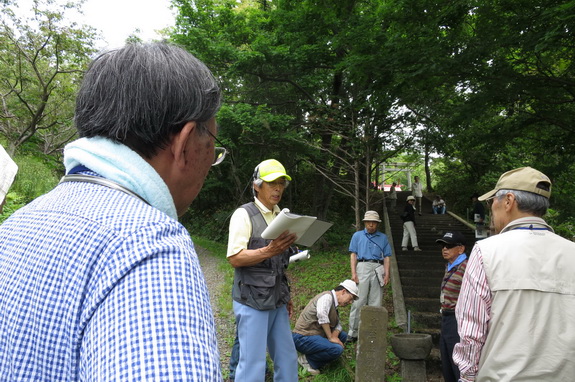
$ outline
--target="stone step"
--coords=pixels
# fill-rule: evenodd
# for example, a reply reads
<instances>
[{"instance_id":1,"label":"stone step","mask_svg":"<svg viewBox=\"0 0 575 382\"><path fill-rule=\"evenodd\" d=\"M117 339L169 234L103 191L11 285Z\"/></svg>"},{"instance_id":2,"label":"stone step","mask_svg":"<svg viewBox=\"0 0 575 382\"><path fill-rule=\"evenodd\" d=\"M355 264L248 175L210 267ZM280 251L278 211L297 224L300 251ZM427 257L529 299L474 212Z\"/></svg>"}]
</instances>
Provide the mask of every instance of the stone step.
<instances>
[{"instance_id":1,"label":"stone step","mask_svg":"<svg viewBox=\"0 0 575 382\"><path fill-rule=\"evenodd\" d=\"M404 298L414 297L427 298L435 298L439 301L440 291L440 285L428 286L424 286L404 285L402 284Z\"/></svg>"},{"instance_id":2,"label":"stone step","mask_svg":"<svg viewBox=\"0 0 575 382\"><path fill-rule=\"evenodd\" d=\"M412 327L415 327L425 329L429 329L440 330L441 326L441 314L438 312L434 313L430 312L418 312L412 311L411 313L412 323Z\"/></svg>"},{"instance_id":3,"label":"stone step","mask_svg":"<svg viewBox=\"0 0 575 382\"><path fill-rule=\"evenodd\" d=\"M399 271L412 269L425 272L426 271L440 271L444 274L445 267L445 263L439 263L435 261L428 261L424 260L418 261L408 261L398 260L398 267Z\"/></svg>"},{"instance_id":4,"label":"stone step","mask_svg":"<svg viewBox=\"0 0 575 382\"><path fill-rule=\"evenodd\" d=\"M409 307L408 309L413 309L414 311L431 312L439 312L440 306L439 299L433 298L425 298L412 297L408 298L405 298L405 302L406 308Z\"/></svg>"},{"instance_id":5,"label":"stone step","mask_svg":"<svg viewBox=\"0 0 575 382\"><path fill-rule=\"evenodd\" d=\"M426 272L419 277L405 277L400 274L401 280L402 285L425 286L436 285L439 291L443 278L443 274L438 277L430 277Z\"/></svg>"},{"instance_id":6,"label":"stone step","mask_svg":"<svg viewBox=\"0 0 575 382\"><path fill-rule=\"evenodd\" d=\"M444 273L444 269L424 268L416 269L409 267L399 268L400 279L403 279L403 277L413 278L414 277L431 277L442 280Z\"/></svg>"}]
</instances>

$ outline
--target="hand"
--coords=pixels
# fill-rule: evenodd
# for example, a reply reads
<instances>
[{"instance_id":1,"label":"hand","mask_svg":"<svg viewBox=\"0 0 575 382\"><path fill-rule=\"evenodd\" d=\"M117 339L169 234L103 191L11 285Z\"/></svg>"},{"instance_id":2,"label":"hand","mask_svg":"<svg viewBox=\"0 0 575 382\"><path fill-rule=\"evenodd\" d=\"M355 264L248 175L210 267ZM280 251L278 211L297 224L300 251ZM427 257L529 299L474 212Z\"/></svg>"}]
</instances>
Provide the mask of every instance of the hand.
<instances>
[{"instance_id":1,"label":"hand","mask_svg":"<svg viewBox=\"0 0 575 382\"><path fill-rule=\"evenodd\" d=\"M336 335L331 337L330 336L329 341L332 343L338 344L343 347L344 347L344 344L340 341L338 336Z\"/></svg>"},{"instance_id":2,"label":"hand","mask_svg":"<svg viewBox=\"0 0 575 382\"><path fill-rule=\"evenodd\" d=\"M291 299L287 304L287 309L289 318L291 319L293 315L294 310L293 307L293 303Z\"/></svg>"},{"instance_id":3,"label":"hand","mask_svg":"<svg viewBox=\"0 0 575 382\"><path fill-rule=\"evenodd\" d=\"M357 274L353 274L355 275L352 275L352 280L357 284L359 284L359 280Z\"/></svg>"},{"instance_id":4,"label":"hand","mask_svg":"<svg viewBox=\"0 0 575 382\"><path fill-rule=\"evenodd\" d=\"M290 233L286 231L281 234L275 239L270 242L266 248L265 246L265 252L269 253L272 257L282 253L288 249L295 241L298 236L294 233Z\"/></svg>"},{"instance_id":5,"label":"hand","mask_svg":"<svg viewBox=\"0 0 575 382\"><path fill-rule=\"evenodd\" d=\"M384 277L384 286L388 284L390 278L388 274L386 273Z\"/></svg>"}]
</instances>

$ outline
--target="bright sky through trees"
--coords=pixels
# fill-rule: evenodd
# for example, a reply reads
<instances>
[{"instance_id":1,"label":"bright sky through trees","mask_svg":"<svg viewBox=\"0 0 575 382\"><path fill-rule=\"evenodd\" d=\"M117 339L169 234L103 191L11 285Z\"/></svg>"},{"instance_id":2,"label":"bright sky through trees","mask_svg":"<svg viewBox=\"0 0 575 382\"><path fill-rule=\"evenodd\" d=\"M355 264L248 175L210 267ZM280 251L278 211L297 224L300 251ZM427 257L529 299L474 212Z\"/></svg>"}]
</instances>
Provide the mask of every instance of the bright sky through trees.
<instances>
[{"instance_id":1,"label":"bright sky through trees","mask_svg":"<svg viewBox=\"0 0 575 382\"><path fill-rule=\"evenodd\" d=\"M81 8L84 14L80 15L77 11L70 10L66 12L66 16L77 23L89 25L100 31L104 40L97 43L97 47L101 49L114 48L124 45L125 40L131 35L135 35L145 41L161 38L157 31L174 25L174 14L170 8L170 0L86 0ZM28 16L32 6L32 0L20 0L17 4L20 14ZM64 4L66 0L54 0L58 4Z\"/></svg>"}]
</instances>

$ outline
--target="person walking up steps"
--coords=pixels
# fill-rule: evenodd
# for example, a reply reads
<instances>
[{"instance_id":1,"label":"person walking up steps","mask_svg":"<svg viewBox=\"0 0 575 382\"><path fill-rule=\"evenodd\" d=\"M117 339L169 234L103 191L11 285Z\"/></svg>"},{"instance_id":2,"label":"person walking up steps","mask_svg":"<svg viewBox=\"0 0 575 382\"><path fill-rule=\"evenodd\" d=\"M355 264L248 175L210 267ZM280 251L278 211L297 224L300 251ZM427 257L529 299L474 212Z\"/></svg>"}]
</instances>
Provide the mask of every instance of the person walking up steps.
<instances>
[{"instance_id":1,"label":"person walking up steps","mask_svg":"<svg viewBox=\"0 0 575 382\"><path fill-rule=\"evenodd\" d=\"M415 251L421 251L418 244L417 234L415 228L415 212L416 210L414 205L416 200L414 196L411 195L407 197L405 208L400 218L404 221L403 228L402 250L407 251L408 244L410 240L413 247Z\"/></svg>"}]
</instances>

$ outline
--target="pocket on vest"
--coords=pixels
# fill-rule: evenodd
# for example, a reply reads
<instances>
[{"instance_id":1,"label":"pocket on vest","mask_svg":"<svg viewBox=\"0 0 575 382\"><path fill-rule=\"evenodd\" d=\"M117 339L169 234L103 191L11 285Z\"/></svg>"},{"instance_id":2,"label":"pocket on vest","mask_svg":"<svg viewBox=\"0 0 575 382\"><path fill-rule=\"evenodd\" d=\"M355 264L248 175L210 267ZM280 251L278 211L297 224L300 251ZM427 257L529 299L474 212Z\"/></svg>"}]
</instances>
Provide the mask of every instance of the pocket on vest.
<instances>
[{"instance_id":1,"label":"pocket on vest","mask_svg":"<svg viewBox=\"0 0 575 382\"><path fill-rule=\"evenodd\" d=\"M264 269L252 268L250 271L245 273L243 279L243 285L241 285L241 292L242 298L248 306L258 310L270 310L276 308L277 297L275 294L276 275L274 271L269 269Z\"/></svg>"}]
</instances>

